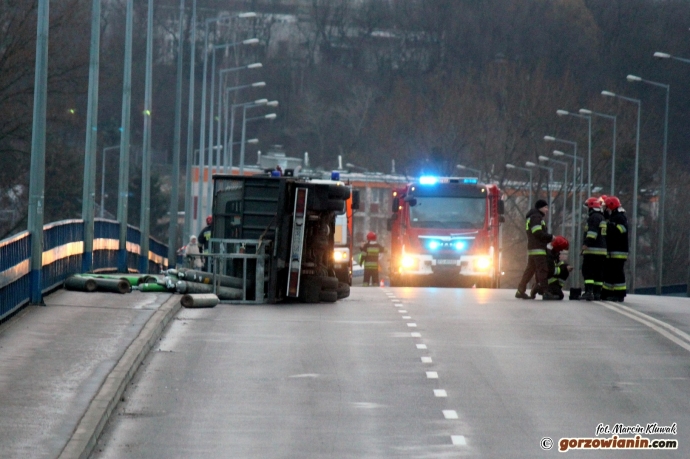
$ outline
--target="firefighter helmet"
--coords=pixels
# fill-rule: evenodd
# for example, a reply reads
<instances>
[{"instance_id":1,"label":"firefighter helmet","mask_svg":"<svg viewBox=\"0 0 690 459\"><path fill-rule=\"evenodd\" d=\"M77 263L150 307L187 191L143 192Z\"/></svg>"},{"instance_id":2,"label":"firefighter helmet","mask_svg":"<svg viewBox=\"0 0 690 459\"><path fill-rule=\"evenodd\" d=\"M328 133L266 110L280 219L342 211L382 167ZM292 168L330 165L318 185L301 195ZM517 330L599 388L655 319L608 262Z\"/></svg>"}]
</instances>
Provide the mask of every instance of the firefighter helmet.
<instances>
[{"instance_id":1,"label":"firefighter helmet","mask_svg":"<svg viewBox=\"0 0 690 459\"><path fill-rule=\"evenodd\" d=\"M565 237L561 236L555 236L551 242L552 247L554 251L559 252L563 251L564 250L568 250L569 246L569 242L568 241Z\"/></svg>"},{"instance_id":2,"label":"firefighter helmet","mask_svg":"<svg viewBox=\"0 0 690 459\"><path fill-rule=\"evenodd\" d=\"M600 210L601 208L601 202L599 198L593 197L589 197L585 202L585 206L589 209L593 209Z\"/></svg>"},{"instance_id":3,"label":"firefighter helmet","mask_svg":"<svg viewBox=\"0 0 690 459\"><path fill-rule=\"evenodd\" d=\"M620 201L617 197L613 196L609 196L611 197L607 197L605 202L606 208L612 211L617 209L622 206L621 205Z\"/></svg>"},{"instance_id":4,"label":"firefighter helmet","mask_svg":"<svg viewBox=\"0 0 690 459\"><path fill-rule=\"evenodd\" d=\"M369 241L376 241L377 238L376 233L375 233L371 231L367 233L366 238Z\"/></svg>"},{"instance_id":5,"label":"firefighter helmet","mask_svg":"<svg viewBox=\"0 0 690 459\"><path fill-rule=\"evenodd\" d=\"M213 217L210 215L206 217L206 223L207 225L211 225L213 220Z\"/></svg>"}]
</instances>

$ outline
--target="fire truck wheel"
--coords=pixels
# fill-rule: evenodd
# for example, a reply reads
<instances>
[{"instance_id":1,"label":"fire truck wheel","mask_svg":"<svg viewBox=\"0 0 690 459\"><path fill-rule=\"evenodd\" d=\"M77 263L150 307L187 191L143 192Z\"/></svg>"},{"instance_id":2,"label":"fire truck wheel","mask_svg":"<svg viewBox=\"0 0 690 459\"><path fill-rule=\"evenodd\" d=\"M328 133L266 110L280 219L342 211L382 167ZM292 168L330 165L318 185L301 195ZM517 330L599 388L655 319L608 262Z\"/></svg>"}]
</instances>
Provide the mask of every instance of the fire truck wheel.
<instances>
[{"instance_id":1,"label":"fire truck wheel","mask_svg":"<svg viewBox=\"0 0 690 459\"><path fill-rule=\"evenodd\" d=\"M324 210L334 211L338 213L343 213L346 209L346 205L344 200L338 199L329 199L326 205L326 209Z\"/></svg>"},{"instance_id":2,"label":"fire truck wheel","mask_svg":"<svg viewBox=\"0 0 690 459\"><path fill-rule=\"evenodd\" d=\"M307 303L315 303L319 302L319 297L321 290L321 278L318 276L302 276L301 281L299 297L300 301Z\"/></svg>"},{"instance_id":3,"label":"fire truck wheel","mask_svg":"<svg viewBox=\"0 0 690 459\"><path fill-rule=\"evenodd\" d=\"M338 299L342 299L346 298L350 296L350 287L347 283L341 282L338 284L337 295Z\"/></svg>"},{"instance_id":4,"label":"fire truck wheel","mask_svg":"<svg viewBox=\"0 0 690 459\"><path fill-rule=\"evenodd\" d=\"M328 290L334 291L338 289L338 287L339 283L337 278L335 277L322 277L321 280L321 287L322 291L330 291Z\"/></svg>"},{"instance_id":5,"label":"fire truck wheel","mask_svg":"<svg viewBox=\"0 0 690 459\"><path fill-rule=\"evenodd\" d=\"M321 291L319 295L319 301L323 302L332 303L336 302L338 299L338 293L335 291Z\"/></svg>"},{"instance_id":6,"label":"fire truck wheel","mask_svg":"<svg viewBox=\"0 0 690 459\"><path fill-rule=\"evenodd\" d=\"M339 199L346 200L350 198L350 188L346 186L338 185L330 185L328 191L328 197L331 199Z\"/></svg>"}]
</instances>

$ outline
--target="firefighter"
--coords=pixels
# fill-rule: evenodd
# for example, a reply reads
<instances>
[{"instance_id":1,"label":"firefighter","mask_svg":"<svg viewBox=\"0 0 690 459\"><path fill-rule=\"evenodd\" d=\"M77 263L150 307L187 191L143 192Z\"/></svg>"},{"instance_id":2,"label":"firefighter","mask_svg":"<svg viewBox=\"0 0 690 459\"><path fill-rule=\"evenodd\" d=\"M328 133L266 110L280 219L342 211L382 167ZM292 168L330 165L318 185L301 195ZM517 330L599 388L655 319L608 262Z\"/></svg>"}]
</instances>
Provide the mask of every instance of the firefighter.
<instances>
[{"instance_id":1,"label":"firefighter","mask_svg":"<svg viewBox=\"0 0 690 459\"><path fill-rule=\"evenodd\" d=\"M198 237L198 241L202 248L202 253L207 254L209 253L210 240L212 236L212 228L213 218L210 214L206 219L206 226L202 229ZM209 272L210 264L208 257L203 257L205 258L204 263Z\"/></svg>"},{"instance_id":2,"label":"firefighter","mask_svg":"<svg viewBox=\"0 0 690 459\"><path fill-rule=\"evenodd\" d=\"M607 226L599 198L591 197L586 200L585 205L588 209L587 230L584 235L582 251L583 257L582 272L585 284L585 292L580 299L589 301L601 299L601 294L603 282L604 269L604 265L607 254L606 242Z\"/></svg>"},{"instance_id":3,"label":"firefighter","mask_svg":"<svg viewBox=\"0 0 690 459\"><path fill-rule=\"evenodd\" d=\"M622 302L626 295L626 282L625 278L624 265L628 255L628 225L627 218L622 207L619 199L615 196L611 196L606 199L606 213L608 220L606 236L607 254L604 271L602 295L601 299L604 300Z\"/></svg>"},{"instance_id":4,"label":"firefighter","mask_svg":"<svg viewBox=\"0 0 690 459\"><path fill-rule=\"evenodd\" d=\"M369 286L371 280L371 285L378 286L379 284L379 254L384 253L384 249L377 241L377 235L371 231L366 235L367 242L360 247L361 252L360 257L360 263L361 265L363 260L364 273L363 286Z\"/></svg>"},{"instance_id":5,"label":"firefighter","mask_svg":"<svg viewBox=\"0 0 690 459\"><path fill-rule=\"evenodd\" d=\"M564 296L562 289L573 267L568 265L567 260L568 256L569 242L564 236L555 236L550 244L552 248L548 250L549 264L549 274L547 290L543 296L543 300L562 300Z\"/></svg>"},{"instance_id":6,"label":"firefighter","mask_svg":"<svg viewBox=\"0 0 690 459\"><path fill-rule=\"evenodd\" d=\"M549 211L548 203L540 199L535 204L534 208L529 211L526 216L526 225L528 257L528 261L521 280L518 285L518 287L515 297L522 299L531 299L535 298L536 294L544 294L546 290L549 270L547 256L547 244L553 239L553 235L549 234L547 226L544 218ZM535 276L535 286L533 290L534 295L527 295L526 290L527 284L532 277Z\"/></svg>"}]
</instances>

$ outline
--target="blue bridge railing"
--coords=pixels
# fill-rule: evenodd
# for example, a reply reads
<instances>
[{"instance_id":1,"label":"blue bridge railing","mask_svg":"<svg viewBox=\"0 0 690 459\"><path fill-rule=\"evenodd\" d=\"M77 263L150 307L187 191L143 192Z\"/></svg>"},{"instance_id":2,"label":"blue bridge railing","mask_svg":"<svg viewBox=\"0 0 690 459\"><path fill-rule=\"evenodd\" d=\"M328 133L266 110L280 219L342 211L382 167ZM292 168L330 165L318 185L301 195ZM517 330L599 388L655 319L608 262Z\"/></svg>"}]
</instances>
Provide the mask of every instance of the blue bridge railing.
<instances>
[{"instance_id":1,"label":"blue bridge railing","mask_svg":"<svg viewBox=\"0 0 690 459\"><path fill-rule=\"evenodd\" d=\"M43 235L44 243L41 272L41 291L45 292L55 288L71 275L81 272L84 241L83 219L59 221L45 225ZM27 230L0 242L0 322L28 302L31 296L30 274L31 268L31 235ZM93 260L92 270L96 272L117 270L119 245L119 222L111 220L96 219L94 225ZM168 268L167 246L150 237L148 258L149 264L149 273L156 273ZM141 232L136 227L127 226L127 267L130 272L136 272L140 253Z\"/></svg>"}]
</instances>

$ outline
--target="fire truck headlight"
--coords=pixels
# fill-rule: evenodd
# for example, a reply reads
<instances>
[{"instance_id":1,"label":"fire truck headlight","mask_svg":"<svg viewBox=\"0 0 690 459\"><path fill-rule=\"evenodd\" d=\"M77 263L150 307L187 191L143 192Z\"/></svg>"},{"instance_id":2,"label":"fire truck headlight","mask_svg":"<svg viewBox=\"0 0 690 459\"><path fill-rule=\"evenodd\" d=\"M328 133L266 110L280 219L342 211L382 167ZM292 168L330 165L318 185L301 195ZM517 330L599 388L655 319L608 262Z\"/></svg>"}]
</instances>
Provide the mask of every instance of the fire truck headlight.
<instances>
[{"instance_id":1,"label":"fire truck headlight","mask_svg":"<svg viewBox=\"0 0 690 459\"><path fill-rule=\"evenodd\" d=\"M347 250L338 250L336 249L333 254L334 261L338 262L347 261L349 255Z\"/></svg>"},{"instance_id":2,"label":"fire truck headlight","mask_svg":"<svg viewBox=\"0 0 690 459\"><path fill-rule=\"evenodd\" d=\"M487 257L480 257L475 260L475 269L479 270L480 271L484 271L488 270L491 266L491 259Z\"/></svg>"},{"instance_id":3,"label":"fire truck headlight","mask_svg":"<svg viewBox=\"0 0 690 459\"><path fill-rule=\"evenodd\" d=\"M454 247L455 249L460 251L465 249L466 245L465 242L461 241L459 241L454 243Z\"/></svg>"},{"instance_id":4,"label":"fire truck headlight","mask_svg":"<svg viewBox=\"0 0 690 459\"><path fill-rule=\"evenodd\" d=\"M401 263L402 267L407 269L411 268L416 265L416 260L415 258L408 255L407 255L402 258Z\"/></svg>"}]
</instances>

